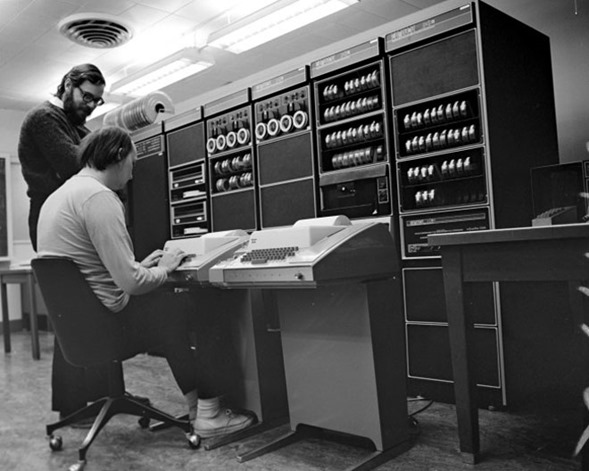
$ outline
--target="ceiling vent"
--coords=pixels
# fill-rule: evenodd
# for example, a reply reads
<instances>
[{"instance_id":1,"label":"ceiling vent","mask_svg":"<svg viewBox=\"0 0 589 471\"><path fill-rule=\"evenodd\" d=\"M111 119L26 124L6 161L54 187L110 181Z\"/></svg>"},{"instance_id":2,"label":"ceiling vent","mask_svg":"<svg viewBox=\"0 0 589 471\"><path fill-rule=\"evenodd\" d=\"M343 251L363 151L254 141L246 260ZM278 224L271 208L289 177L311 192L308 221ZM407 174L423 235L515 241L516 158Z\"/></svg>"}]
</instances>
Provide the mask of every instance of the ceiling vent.
<instances>
[{"instance_id":1,"label":"ceiling vent","mask_svg":"<svg viewBox=\"0 0 589 471\"><path fill-rule=\"evenodd\" d=\"M132 38L132 29L113 16L96 13L83 13L69 16L61 21L58 26L60 33L75 43L88 47L95 48L113 48L124 44Z\"/></svg>"}]
</instances>

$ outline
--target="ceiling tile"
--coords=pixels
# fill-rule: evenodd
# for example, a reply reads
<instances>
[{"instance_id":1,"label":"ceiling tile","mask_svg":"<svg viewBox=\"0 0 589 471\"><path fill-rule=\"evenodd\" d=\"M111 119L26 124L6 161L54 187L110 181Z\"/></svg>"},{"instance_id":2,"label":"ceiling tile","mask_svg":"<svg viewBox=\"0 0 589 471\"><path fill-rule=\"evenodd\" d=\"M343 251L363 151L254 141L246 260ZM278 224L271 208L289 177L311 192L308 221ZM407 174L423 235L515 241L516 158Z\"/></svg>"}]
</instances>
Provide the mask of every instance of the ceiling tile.
<instances>
[{"instance_id":1,"label":"ceiling tile","mask_svg":"<svg viewBox=\"0 0 589 471\"><path fill-rule=\"evenodd\" d=\"M8 22L15 18L15 17L30 6L30 4L34 2L34 0L2 0L0 3L0 25Z\"/></svg>"},{"instance_id":2,"label":"ceiling tile","mask_svg":"<svg viewBox=\"0 0 589 471\"><path fill-rule=\"evenodd\" d=\"M32 42L30 48L42 50L47 54L59 56L69 51L75 44L67 38L59 33L56 28L48 31Z\"/></svg>"},{"instance_id":3,"label":"ceiling tile","mask_svg":"<svg viewBox=\"0 0 589 471\"><path fill-rule=\"evenodd\" d=\"M392 21L417 11L419 8L404 1L400 0L391 0L387 1L375 0L362 1L361 6L362 10L379 16L388 21ZM356 8L354 6L350 8Z\"/></svg>"},{"instance_id":4,"label":"ceiling tile","mask_svg":"<svg viewBox=\"0 0 589 471\"><path fill-rule=\"evenodd\" d=\"M354 17L344 16L334 21L335 23L349 28L357 33L377 27L389 21L382 17L368 12L363 12L359 11L352 16Z\"/></svg>"},{"instance_id":5,"label":"ceiling tile","mask_svg":"<svg viewBox=\"0 0 589 471\"><path fill-rule=\"evenodd\" d=\"M234 5L238 3L239 0L216 0L210 2L194 1L177 10L175 13L184 17L192 20L199 24L202 24L210 21L218 17Z\"/></svg>"},{"instance_id":6,"label":"ceiling tile","mask_svg":"<svg viewBox=\"0 0 589 471\"><path fill-rule=\"evenodd\" d=\"M152 26L169 15L167 12L157 9L138 4L135 4L130 8L119 14L119 16L122 20L126 21L137 31L141 31Z\"/></svg>"},{"instance_id":7,"label":"ceiling tile","mask_svg":"<svg viewBox=\"0 0 589 471\"><path fill-rule=\"evenodd\" d=\"M442 3L443 0L401 0L404 2L419 9L422 9L430 7L439 3ZM465 1L465 3L469 3L466 0Z\"/></svg>"},{"instance_id":8,"label":"ceiling tile","mask_svg":"<svg viewBox=\"0 0 589 471\"><path fill-rule=\"evenodd\" d=\"M116 16L120 15L131 8L136 5L136 2L131 0L89 0L82 2L71 1L76 6L77 10L76 11L80 13L85 12L90 12L105 13Z\"/></svg>"},{"instance_id":9,"label":"ceiling tile","mask_svg":"<svg viewBox=\"0 0 589 471\"><path fill-rule=\"evenodd\" d=\"M160 35L162 40L166 40L167 41L170 36L177 37L187 34L195 30L196 24L193 20L184 18L175 14L170 14L152 26L149 31L149 34L153 34Z\"/></svg>"},{"instance_id":10,"label":"ceiling tile","mask_svg":"<svg viewBox=\"0 0 589 471\"><path fill-rule=\"evenodd\" d=\"M0 34L5 37L17 38L24 45L33 43L38 38L55 27L55 24L46 20L48 19L34 14L20 15L17 20L14 20L9 23L2 29Z\"/></svg>"},{"instance_id":11,"label":"ceiling tile","mask_svg":"<svg viewBox=\"0 0 589 471\"><path fill-rule=\"evenodd\" d=\"M34 14L40 17L48 18L56 22L65 17L76 12L77 7L74 3L65 1L55 0L36 0L27 10L27 14Z\"/></svg>"},{"instance_id":12,"label":"ceiling tile","mask_svg":"<svg viewBox=\"0 0 589 471\"><path fill-rule=\"evenodd\" d=\"M136 0L137 3L151 8L159 9L166 12L171 13L175 12L186 5L193 3L195 3L190 0L164 0L166 1L158 0ZM202 6L203 2L200 2Z\"/></svg>"}]
</instances>

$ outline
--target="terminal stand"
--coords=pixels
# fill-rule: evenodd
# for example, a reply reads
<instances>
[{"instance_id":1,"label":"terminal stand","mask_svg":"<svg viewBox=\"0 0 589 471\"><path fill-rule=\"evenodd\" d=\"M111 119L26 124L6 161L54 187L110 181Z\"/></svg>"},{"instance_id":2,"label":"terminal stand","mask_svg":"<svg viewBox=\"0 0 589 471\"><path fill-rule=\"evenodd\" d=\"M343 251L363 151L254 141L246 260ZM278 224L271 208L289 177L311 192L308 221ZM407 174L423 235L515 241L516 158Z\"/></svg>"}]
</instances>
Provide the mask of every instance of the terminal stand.
<instances>
[{"instance_id":1,"label":"terminal stand","mask_svg":"<svg viewBox=\"0 0 589 471\"><path fill-rule=\"evenodd\" d=\"M238 461L243 462L309 437L328 437L322 431L366 438L372 442L376 451L352 469L357 470L372 469L406 450L410 447L405 381L405 344L401 303L393 280L372 281L319 286L315 289L277 289L272 291L276 297L280 322L290 420L291 433L277 440L238 456Z\"/></svg>"},{"instance_id":2,"label":"terminal stand","mask_svg":"<svg viewBox=\"0 0 589 471\"><path fill-rule=\"evenodd\" d=\"M323 429L301 425L297 429L263 446L238 456L238 462L244 462L303 440L310 439L330 439L335 441L353 446L365 446L367 442L359 440L355 437L335 434L331 434ZM366 471L374 469L406 451L410 448L411 444L409 441L404 441L383 451L374 451L361 461L346 469L346 471Z\"/></svg>"},{"instance_id":3,"label":"terminal stand","mask_svg":"<svg viewBox=\"0 0 589 471\"><path fill-rule=\"evenodd\" d=\"M203 447L208 451L249 437L284 424L288 422L288 409L282 352L275 300L272 293L259 290L237 290L203 289L194 291L201 301L205 299L208 305L214 305L219 312L228 312L231 316L232 338L238 364L239 379L229 388L224 396L230 406L254 413L257 419L256 423L246 429L214 439L206 440Z\"/></svg>"},{"instance_id":4,"label":"terminal stand","mask_svg":"<svg viewBox=\"0 0 589 471\"><path fill-rule=\"evenodd\" d=\"M227 353L237 364L222 370L225 376L222 380L224 388L223 398L232 409L255 414L256 420L254 424L246 429L203 442L204 449L210 450L260 433L288 422L288 410L280 336L272 293L254 289L250 290L227 290L202 286L194 282L176 280L167 285L177 290L189 290L196 298L199 309L206 310L214 316L225 317L228 325L231 351ZM165 426L161 424L153 424L151 431L159 430ZM201 348L207 349L215 343L213 338L210 345L203 344Z\"/></svg>"}]
</instances>

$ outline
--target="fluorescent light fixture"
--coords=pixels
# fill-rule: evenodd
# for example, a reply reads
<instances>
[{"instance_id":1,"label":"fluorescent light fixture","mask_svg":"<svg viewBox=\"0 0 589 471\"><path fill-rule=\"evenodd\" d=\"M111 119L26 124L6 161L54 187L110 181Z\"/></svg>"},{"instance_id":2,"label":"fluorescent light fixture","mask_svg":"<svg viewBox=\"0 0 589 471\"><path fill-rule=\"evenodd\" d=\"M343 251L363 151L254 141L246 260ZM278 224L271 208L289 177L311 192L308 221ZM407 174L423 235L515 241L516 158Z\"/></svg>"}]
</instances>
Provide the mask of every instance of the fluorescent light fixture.
<instances>
[{"instance_id":1,"label":"fluorescent light fixture","mask_svg":"<svg viewBox=\"0 0 589 471\"><path fill-rule=\"evenodd\" d=\"M358 0L280 0L263 9L211 34L208 41L209 46L217 47L238 54L258 46L269 41L334 13L360 1Z\"/></svg>"},{"instance_id":2,"label":"fluorescent light fixture","mask_svg":"<svg viewBox=\"0 0 589 471\"><path fill-rule=\"evenodd\" d=\"M200 72L214 65L213 59L203 55L197 48L189 47L181 50L149 66L137 73L129 76L113 84L110 90L110 94L118 94L138 97L160 89L185 78Z\"/></svg>"}]
</instances>

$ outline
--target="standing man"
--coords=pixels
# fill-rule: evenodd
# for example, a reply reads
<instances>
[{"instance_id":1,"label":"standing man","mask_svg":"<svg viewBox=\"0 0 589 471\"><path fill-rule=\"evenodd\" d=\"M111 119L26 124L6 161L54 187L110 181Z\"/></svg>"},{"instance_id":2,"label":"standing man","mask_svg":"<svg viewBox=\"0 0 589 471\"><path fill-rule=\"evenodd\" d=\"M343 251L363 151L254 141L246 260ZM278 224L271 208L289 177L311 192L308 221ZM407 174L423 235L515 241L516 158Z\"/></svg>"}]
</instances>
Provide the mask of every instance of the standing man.
<instances>
[{"instance_id":1,"label":"standing man","mask_svg":"<svg viewBox=\"0 0 589 471\"><path fill-rule=\"evenodd\" d=\"M32 109L26 116L21 127L18 148L18 154L22 169L23 176L28 186L27 193L30 199L30 208L28 221L30 238L35 251L37 251L37 224L41 208L47 197L51 194L80 169L78 158L78 147L81 141L90 131L85 125L86 120L96 108L104 103L102 97L105 86L105 80L100 70L92 64L83 64L74 67L64 76L53 97ZM99 388L102 376L97 372L71 366L64 359L56 340L54 346L52 385L52 409L65 416L86 405L87 401L100 397L104 391Z\"/></svg>"},{"instance_id":2,"label":"standing man","mask_svg":"<svg viewBox=\"0 0 589 471\"><path fill-rule=\"evenodd\" d=\"M97 67L91 64L83 64L72 68L63 78L54 96L31 110L24 119L21 129L18 147L18 153L23 175L28 187L27 193L30 199L29 232L33 248L37 251L37 222L41 206L48 196L79 170L77 151L80 140L91 131L85 126L86 119L96 108L104 103L102 96L104 92L105 82L103 75Z\"/></svg>"}]
</instances>

